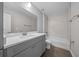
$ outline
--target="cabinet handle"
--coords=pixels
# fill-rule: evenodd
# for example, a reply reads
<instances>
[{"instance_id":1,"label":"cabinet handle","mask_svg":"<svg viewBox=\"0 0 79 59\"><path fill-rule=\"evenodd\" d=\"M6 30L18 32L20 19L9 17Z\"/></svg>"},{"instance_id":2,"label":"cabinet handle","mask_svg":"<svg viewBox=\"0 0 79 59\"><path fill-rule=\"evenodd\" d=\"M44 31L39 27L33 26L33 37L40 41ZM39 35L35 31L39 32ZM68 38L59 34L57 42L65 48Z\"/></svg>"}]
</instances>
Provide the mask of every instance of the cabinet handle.
<instances>
[{"instance_id":1,"label":"cabinet handle","mask_svg":"<svg viewBox=\"0 0 79 59\"><path fill-rule=\"evenodd\" d=\"M1 48L0 49L1 50L3 50L5 48L3 47Z\"/></svg>"},{"instance_id":2,"label":"cabinet handle","mask_svg":"<svg viewBox=\"0 0 79 59\"><path fill-rule=\"evenodd\" d=\"M36 47L36 46L35 44L32 48Z\"/></svg>"},{"instance_id":3,"label":"cabinet handle","mask_svg":"<svg viewBox=\"0 0 79 59\"><path fill-rule=\"evenodd\" d=\"M36 46L31 47L34 48Z\"/></svg>"}]
</instances>

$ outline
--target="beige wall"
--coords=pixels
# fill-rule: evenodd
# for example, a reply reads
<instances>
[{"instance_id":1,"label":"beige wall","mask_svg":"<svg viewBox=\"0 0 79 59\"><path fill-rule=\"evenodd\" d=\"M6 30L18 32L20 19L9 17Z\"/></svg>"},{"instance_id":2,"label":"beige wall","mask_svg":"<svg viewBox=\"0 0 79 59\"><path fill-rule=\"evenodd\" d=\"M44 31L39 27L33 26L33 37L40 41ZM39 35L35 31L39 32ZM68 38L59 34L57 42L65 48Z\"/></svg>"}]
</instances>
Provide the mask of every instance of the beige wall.
<instances>
[{"instance_id":1,"label":"beige wall","mask_svg":"<svg viewBox=\"0 0 79 59\"><path fill-rule=\"evenodd\" d=\"M55 16L57 17L53 16L55 17L52 16L50 18L49 16L48 23L48 35L54 37L58 37L67 39L67 26L66 17L62 16Z\"/></svg>"}]
</instances>

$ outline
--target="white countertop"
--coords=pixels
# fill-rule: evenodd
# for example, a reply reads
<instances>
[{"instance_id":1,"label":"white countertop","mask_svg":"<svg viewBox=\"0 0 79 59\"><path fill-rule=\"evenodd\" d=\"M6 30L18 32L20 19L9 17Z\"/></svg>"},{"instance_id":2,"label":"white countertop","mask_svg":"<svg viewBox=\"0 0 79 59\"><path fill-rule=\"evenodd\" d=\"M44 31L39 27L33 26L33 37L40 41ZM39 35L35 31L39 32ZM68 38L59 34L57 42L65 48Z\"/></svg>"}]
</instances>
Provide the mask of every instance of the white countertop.
<instances>
[{"instance_id":1,"label":"white countertop","mask_svg":"<svg viewBox=\"0 0 79 59\"><path fill-rule=\"evenodd\" d=\"M11 37L13 36L9 37L6 37L5 41L6 39L6 41L4 45L4 49L15 45L21 43L25 41L30 40L39 36L45 35L45 33L32 33L34 34L25 35L27 36L19 35L15 36Z\"/></svg>"}]
</instances>

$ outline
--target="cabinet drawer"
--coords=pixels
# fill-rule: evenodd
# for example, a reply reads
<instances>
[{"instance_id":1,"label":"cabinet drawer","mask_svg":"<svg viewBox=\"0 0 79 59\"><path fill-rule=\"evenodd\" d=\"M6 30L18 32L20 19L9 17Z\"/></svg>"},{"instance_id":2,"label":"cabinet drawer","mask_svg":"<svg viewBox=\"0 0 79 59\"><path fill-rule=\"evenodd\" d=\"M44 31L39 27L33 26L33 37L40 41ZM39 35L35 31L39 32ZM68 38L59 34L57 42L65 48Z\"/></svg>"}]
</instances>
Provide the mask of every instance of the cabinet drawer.
<instances>
[{"instance_id":1,"label":"cabinet drawer","mask_svg":"<svg viewBox=\"0 0 79 59\"><path fill-rule=\"evenodd\" d=\"M41 38L43 37L37 37L39 38L32 39L21 43L11 47L7 48L7 56L13 56L19 53L25 49L29 48L29 47L38 42L43 39Z\"/></svg>"},{"instance_id":2,"label":"cabinet drawer","mask_svg":"<svg viewBox=\"0 0 79 59\"><path fill-rule=\"evenodd\" d=\"M27 48L29 49L26 49L18 54L14 56L17 57L30 57L32 53L31 49L32 51L32 48Z\"/></svg>"},{"instance_id":3,"label":"cabinet drawer","mask_svg":"<svg viewBox=\"0 0 79 59\"><path fill-rule=\"evenodd\" d=\"M0 50L0 57L3 57L3 50Z\"/></svg>"},{"instance_id":4,"label":"cabinet drawer","mask_svg":"<svg viewBox=\"0 0 79 59\"><path fill-rule=\"evenodd\" d=\"M22 52L16 55L15 57L40 57L41 55L42 49L42 45L40 40L39 42L38 42L27 49L26 49Z\"/></svg>"}]
</instances>

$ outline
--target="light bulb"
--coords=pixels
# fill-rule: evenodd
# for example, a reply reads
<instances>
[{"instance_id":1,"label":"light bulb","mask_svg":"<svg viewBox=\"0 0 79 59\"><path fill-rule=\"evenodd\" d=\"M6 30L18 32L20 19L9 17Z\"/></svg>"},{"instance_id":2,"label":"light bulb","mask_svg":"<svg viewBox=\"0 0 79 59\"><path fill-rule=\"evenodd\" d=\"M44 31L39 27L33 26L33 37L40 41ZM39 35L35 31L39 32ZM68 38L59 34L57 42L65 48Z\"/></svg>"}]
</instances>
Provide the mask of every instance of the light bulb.
<instances>
[{"instance_id":1,"label":"light bulb","mask_svg":"<svg viewBox=\"0 0 79 59\"><path fill-rule=\"evenodd\" d=\"M29 8L31 7L31 3L29 2L27 5L28 9Z\"/></svg>"}]
</instances>

